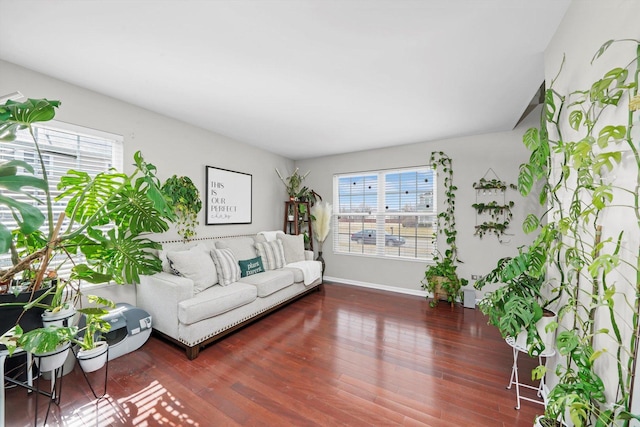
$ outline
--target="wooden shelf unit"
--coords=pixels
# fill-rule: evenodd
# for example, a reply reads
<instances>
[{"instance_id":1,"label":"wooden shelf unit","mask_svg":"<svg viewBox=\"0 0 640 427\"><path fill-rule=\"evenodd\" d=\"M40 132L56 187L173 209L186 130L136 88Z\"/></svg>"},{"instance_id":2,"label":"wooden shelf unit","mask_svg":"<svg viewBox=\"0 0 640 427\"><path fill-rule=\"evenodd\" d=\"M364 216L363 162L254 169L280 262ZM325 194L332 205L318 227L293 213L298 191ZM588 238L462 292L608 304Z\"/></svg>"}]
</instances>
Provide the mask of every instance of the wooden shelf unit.
<instances>
[{"instance_id":1,"label":"wooden shelf unit","mask_svg":"<svg viewBox=\"0 0 640 427\"><path fill-rule=\"evenodd\" d=\"M286 234L297 235L306 230L308 233L309 240L307 250L313 250L312 225L310 214L310 207L309 202L291 201L285 201L283 230Z\"/></svg>"}]
</instances>

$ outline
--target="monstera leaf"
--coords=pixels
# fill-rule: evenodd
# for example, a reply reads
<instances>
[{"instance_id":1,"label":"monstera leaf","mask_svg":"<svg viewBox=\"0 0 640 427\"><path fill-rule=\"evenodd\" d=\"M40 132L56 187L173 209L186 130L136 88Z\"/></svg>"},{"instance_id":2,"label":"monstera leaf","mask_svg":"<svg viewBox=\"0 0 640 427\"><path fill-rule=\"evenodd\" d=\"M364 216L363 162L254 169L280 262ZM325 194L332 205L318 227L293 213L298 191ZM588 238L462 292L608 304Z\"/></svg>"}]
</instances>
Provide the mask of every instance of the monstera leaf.
<instances>
[{"instance_id":1,"label":"monstera leaf","mask_svg":"<svg viewBox=\"0 0 640 427\"><path fill-rule=\"evenodd\" d=\"M32 167L23 161L14 160L0 164L0 188L9 192L21 194L28 197L34 197L22 189L25 188L36 188L44 190L47 184L43 179L30 175L18 175L18 168L22 168L31 173L34 171ZM9 196L2 194L0 197L0 204L8 207L11 211L13 217L16 221L20 230L24 234L29 234L40 228L44 222L45 218L38 208ZM5 225L0 223L0 253L4 253L8 251L10 247L12 238L11 232Z\"/></svg>"},{"instance_id":2,"label":"monstera leaf","mask_svg":"<svg viewBox=\"0 0 640 427\"><path fill-rule=\"evenodd\" d=\"M161 260L150 252L154 249L161 249L161 245L146 238L134 237L130 236L128 232L120 229L112 229L104 233L97 230L89 230L88 234L95 240L96 244L82 246L81 249L96 272L111 275L114 281L119 284L126 283L132 284L140 282L139 275L150 275L162 270Z\"/></svg>"},{"instance_id":3,"label":"monstera leaf","mask_svg":"<svg viewBox=\"0 0 640 427\"><path fill-rule=\"evenodd\" d=\"M136 235L145 232L149 232L160 233L168 230L168 224L159 214L153 201L145 194L127 185L115 196L108 206L108 215L116 224L120 229L128 229L131 234Z\"/></svg>"},{"instance_id":4,"label":"monstera leaf","mask_svg":"<svg viewBox=\"0 0 640 427\"><path fill-rule=\"evenodd\" d=\"M7 101L4 105L0 106L0 140L5 141L12 141L16 139L17 132L26 128L30 128L31 124L37 122L49 121L55 117L55 109L60 105L60 101L50 101L46 99L29 99L24 102Z\"/></svg>"},{"instance_id":5,"label":"monstera leaf","mask_svg":"<svg viewBox=\"0 0 640 427\"><path fill-rule=\"evenodd\" d=\"M109 201L115 194L119 192L127 178L125 174L112 172L106 173L100 173L93 178L84 171L69 170L61 179L58 188L62 193L56 197L56 202L66 197L70 197L65 210L66 215L79 223L83 224L90 220L104 209Z\"/></svg>"}]
</instances>

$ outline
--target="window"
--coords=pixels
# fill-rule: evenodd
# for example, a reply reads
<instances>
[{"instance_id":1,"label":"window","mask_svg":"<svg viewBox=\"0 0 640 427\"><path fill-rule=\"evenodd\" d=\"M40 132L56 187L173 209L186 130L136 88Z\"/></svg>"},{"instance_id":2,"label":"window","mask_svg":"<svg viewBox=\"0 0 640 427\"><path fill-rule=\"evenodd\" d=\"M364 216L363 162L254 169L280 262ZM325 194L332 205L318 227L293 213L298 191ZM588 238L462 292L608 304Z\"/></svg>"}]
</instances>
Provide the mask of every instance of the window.
<instances>
[{"instance_id":1,"label":"window","mask_svg":"<svg viewBox=\"0 0 640 427\"><path fill-rule=\"evenodd\" d=\"M123 140L120 136L58 122L47 122L47 127L34 127L34 134L38 142L49 179L49 186L52 197L56 197L60 192L57 188L60 179L69 169L82 170L94 176L98 173L113 168L122 171L123 161ZM12 142L0 142L0 162L16 159L25 161L34 167L36 176L42 176L41 166L37 160L35 146L29 133L25 130ZM16 223L9 209L4 206L0 206L0 221L10 229L16 228ZM64 201L54 202L53 209L55 219L64 209L66 205ZM10 266L11 262L9 254L0 254L0 268L4 269ZM30 203L41 208L46 218L46 207L25 196L20 201ZM37 198L44 199L44 192L34 189L30 195ZM67 268L62 269L58 272L63 275L71 268L70 264ZM48 230L48 225L45 221L43 230ZM12 197L20 197L12 192Z\"/></svg>"},{"instance_id":2,"label":"window","mask_svg":"<svg viewBox=\"0 0 640 427\"><path fill-rule=\"evenodd\" d=\"M373 171L354 174L340 174L334 176L334 192L333 245L335 253L366 255L379 257L429 260L433 258L437 222L435 174L429 167L421 167L395 170Z\"/></svg>"}]
</instances>

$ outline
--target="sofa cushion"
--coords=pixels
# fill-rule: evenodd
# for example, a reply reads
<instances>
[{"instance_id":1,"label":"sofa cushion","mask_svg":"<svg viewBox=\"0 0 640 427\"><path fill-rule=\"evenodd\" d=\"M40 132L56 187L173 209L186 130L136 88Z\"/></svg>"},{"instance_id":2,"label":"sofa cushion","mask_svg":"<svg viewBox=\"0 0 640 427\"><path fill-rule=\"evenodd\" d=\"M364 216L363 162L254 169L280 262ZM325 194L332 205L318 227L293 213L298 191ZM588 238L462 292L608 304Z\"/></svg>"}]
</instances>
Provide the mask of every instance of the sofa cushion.
<instances>
[{"instance_id":1,"label":"sofa cushion","mask_svg":"<svg viewBox=\"0 0 640 427\"><path fill-rule=\"evenodd\" d=\"M262 259L264 266L267 270L273 270L281 268L285 265L284 251L282 243L279 239L274 241L260 242L255 243L256 250L258 254Z\"/></svg>"},{"instance_id":2,"label":"sofa cushion","mask_svg":"<svg viewBox=\"0 0 640 427\"><path fill-rule=\"evenodd\" d=\"M236 282L226 286L216 285L200 293L195 297L178 303L178 318L181 324L190 324L219 315L249 303L255 300L257 296L257 288L252 285Z\"/></svg>"},{"instance_id":3,"label":"sofa cushion","mask_svg":"<svg viewBox=\"0 0 640 427\"><path fill-rule=\"evenodd\" d=\"M281 270L271 270L266 272L241 278L239 283L249 284L256 287L258 297L265 297L284 288L293 284L293 274L291 271Z\"/></svg>"},{"instance_id":4,"label":"sofa cushion","mask_svg":"<svg viewBox=\"0 0 640 427\"><path fill-rule=\"evenodd\" d=\"M166 254L172 273L193 280L194 284L194 293L200 292L214 285L218 282L218 277L215 265L206 246L202 245L196 245L188 250L182 251L170 251Z\"/></svg>"},{"instance_id":5,"label":"sofa cushion","mask_svg":"<svg viewBox=\"0 0 640 427\"><path fill-rule=\"evenodd\" d=\"M221 285L226 286L237 281L240 277L240 269L237 261L230 249L211 249L211 255L215 264L218 274L218 280Z\"/></svg>"},{"instance_id":6,"label":"sofa cushion","mask_svg":"<svg viewBox=\"0 0 640 427\"><path fill-rule=\"evenodd\" d=\"M265 271L263 265L261 257L257 257L249 260L242 260L238 261L241 273L241 277L244 277L260 273Z\"/></svg>"},{"instance_id":7,"label":"sofa cushion","mask_svg":"<svg viewBox=\"0 0 640 427\"><path fill-rule=\"evenodd\" d=\"M230 238L221 239L215 242L216 249L230 249L238 261L239 260L243 260L255 258L258 255L254 246L255 240L251 237L236 237Z\"/></svg>"},{"instance_id":8,"label":"sofa cushion","mask_svg":"<svg viewBox=\"0 0 640 427\"><path fill-rule=\"evenodd\" d=\"M286 263L290 263L297 262L305 260L304 249L304 237L302 234L298 235L288 235L283 233L277 235L277 239L281 240L283 245L284 255Z\"/></svg>"}]
</instances>

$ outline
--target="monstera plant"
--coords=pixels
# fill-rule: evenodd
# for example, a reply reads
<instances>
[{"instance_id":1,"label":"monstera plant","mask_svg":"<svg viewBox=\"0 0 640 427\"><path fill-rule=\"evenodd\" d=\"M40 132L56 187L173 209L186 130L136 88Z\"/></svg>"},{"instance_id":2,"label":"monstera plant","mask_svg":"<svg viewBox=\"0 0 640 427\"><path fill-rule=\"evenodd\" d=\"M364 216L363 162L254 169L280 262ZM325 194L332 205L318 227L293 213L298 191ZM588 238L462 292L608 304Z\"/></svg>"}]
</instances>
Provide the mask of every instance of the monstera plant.
<instances>
[{"instance_id":1,"label":"monstera plant","mask_svg":"<svg viewBox=\"0 0 640 427\"><path fill-rule=\"evenodd\" d=\"M52 120L61 102L42 99L29 99L24 102L8 101L0 107L0 143L16 139L18 132L28 131L33 139L41 176L35 176L33 166L20 160L13 160L0 164L0 203L9 209L17 225L14 230L5 224L0 224L0 254L11 252L12 266L0 271L0 283L24 277L29 280L22 290L35 291L42 287L49 272L63 264L72 265L70 276L58 278L68 284L70 292L78 292L80 280L92 283L114 282L119 283L138 283L140 275L161 271L161 262L150 250L159 248L158 244L148 239L144 234L164 232L168 229L168 222L174 220L173 208L162 194L154 165L146 162L140 152L134 154L134 171L130 174L110 170L91 176L84 171L70 170L60 179L58 186L59 195L53 196L46 165L33 128L34 124ZM25 196L43 206L45 214L32 204L24 202ZM64 211L55 217L53 205L65 205ZM33 298L24 308L30 308L34 303Z\"/></svg>"}]
</instances>

